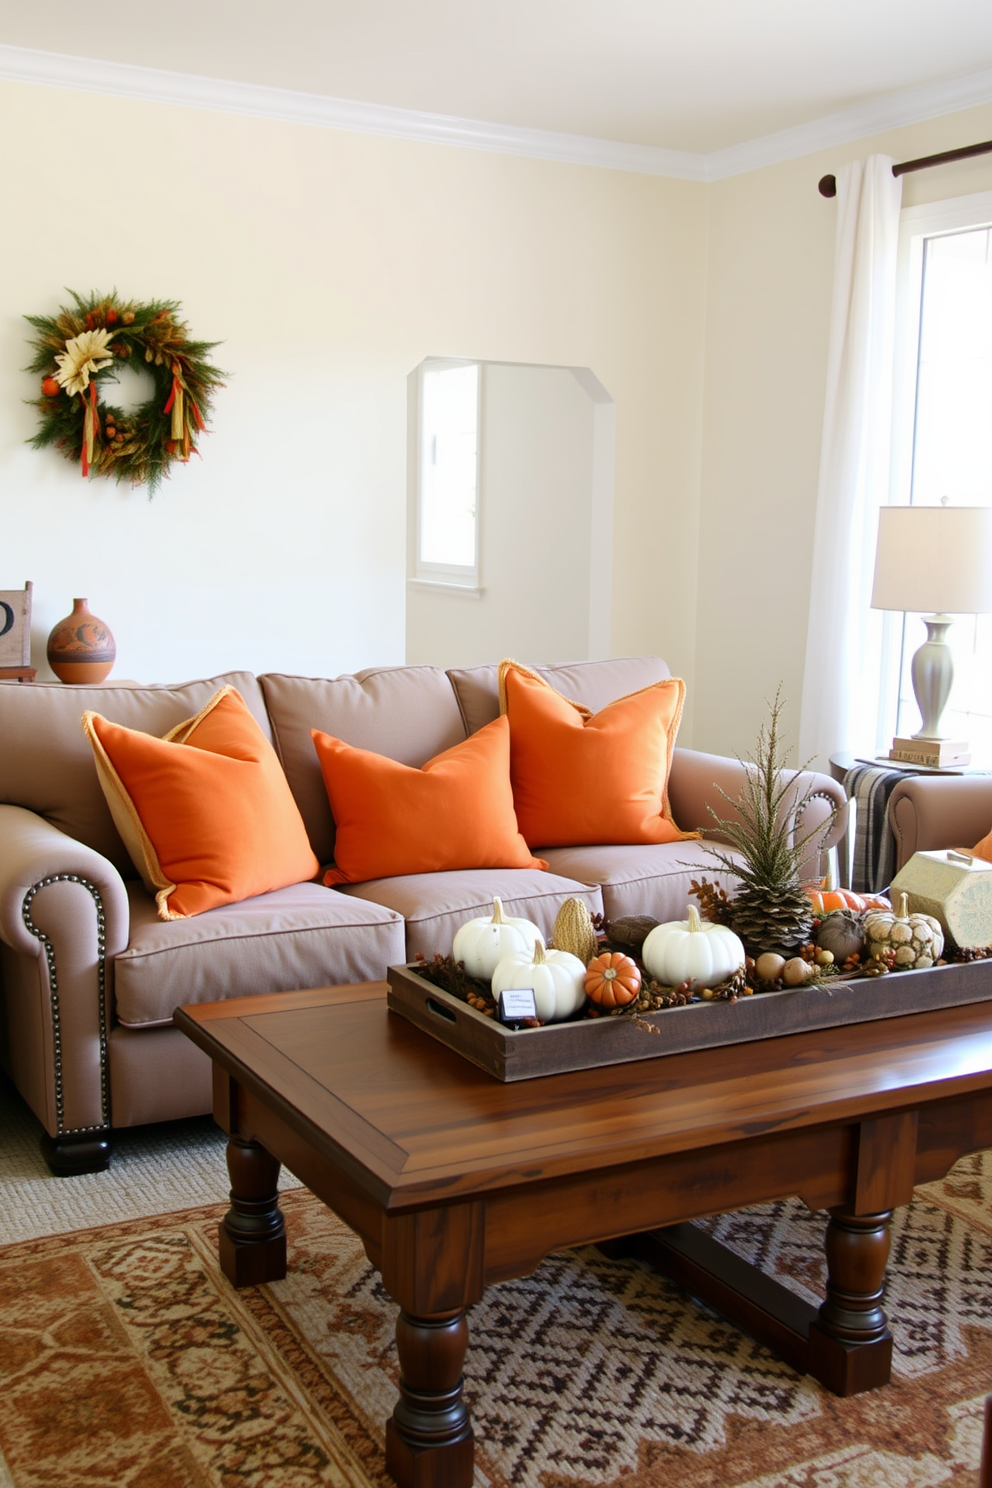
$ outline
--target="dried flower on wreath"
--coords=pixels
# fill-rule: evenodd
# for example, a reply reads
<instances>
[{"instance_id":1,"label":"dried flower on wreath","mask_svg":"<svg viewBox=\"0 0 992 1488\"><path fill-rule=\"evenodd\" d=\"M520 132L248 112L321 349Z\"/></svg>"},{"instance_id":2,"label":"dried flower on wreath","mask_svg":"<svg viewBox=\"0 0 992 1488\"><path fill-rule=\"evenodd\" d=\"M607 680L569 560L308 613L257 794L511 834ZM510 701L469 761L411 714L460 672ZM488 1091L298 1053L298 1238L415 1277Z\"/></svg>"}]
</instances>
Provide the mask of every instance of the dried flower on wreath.
<instances>
[{"instance_id":1,"label":"dried flower on wreath","mask_svg":"<svg viewBox=\"0 0 992 1488\"><path fill-rule=\"evenodd\" d=\"M26 370L41 377L40 397L30 400L41 416L39 429L29 443L36 449L53 447L79 466L84 477L95 474L148 487L151 496L176 461L184 463L197 451L197 438L205 431L214 391L223 385L223 373L213 366L208 355L218 343L192 340L177 301L122 301L115 293L83 297L70 290L73 304L52 316L25 316L37 334L31 343L36 355ZM151 374L153 395L138 408L126 414L107 399L121 367L133 363Z\"/></svg>"}]
</instances>

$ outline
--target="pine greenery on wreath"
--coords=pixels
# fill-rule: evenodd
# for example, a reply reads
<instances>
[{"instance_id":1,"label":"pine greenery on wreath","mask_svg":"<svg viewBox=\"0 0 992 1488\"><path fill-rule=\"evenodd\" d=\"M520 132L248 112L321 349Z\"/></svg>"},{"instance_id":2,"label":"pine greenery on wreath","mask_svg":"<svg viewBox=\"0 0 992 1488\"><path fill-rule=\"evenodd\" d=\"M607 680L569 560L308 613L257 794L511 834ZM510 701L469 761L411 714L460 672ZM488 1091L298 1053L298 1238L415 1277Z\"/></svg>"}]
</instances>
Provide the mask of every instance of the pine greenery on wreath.
<instances>
[{"instance_id":1,"label":"pine greenery on wreath","mask_svg":"<svg viewBox=\"0 0 992 1488\"><path fill-rule=\"evenodd\" d=\"M70 290L74 305L53 316L25 316L38 334L31 342L36 354L27 371L42 375L41 396L30 401L41 412L41 425L30 443L37 449L53 446L81 467L82 475L97 474L148 487L151 496L176 461L185 463L197 451L196 438L205 429L214 390L223 385L223 375L207 358L218 342L193 341L180 317L181 306L175 301L125 302L112 294L83 297ZM103 399L109 387L117 381L118 368L132 361L150 373L155 392L147 402L127 414Z\"/></svg>"}]
</instances>

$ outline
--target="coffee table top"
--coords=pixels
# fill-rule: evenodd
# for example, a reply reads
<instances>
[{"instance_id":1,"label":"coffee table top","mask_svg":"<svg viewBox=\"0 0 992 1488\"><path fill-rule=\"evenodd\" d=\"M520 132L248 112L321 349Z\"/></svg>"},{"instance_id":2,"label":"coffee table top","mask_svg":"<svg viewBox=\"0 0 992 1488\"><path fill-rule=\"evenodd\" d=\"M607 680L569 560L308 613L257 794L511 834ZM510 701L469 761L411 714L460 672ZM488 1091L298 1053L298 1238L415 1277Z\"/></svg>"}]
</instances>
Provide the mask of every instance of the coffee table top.
<instances>
[{"instance_id":1,"label":"coffee table top","mask_svg":"<svg viewBox=\"0 0 992 1488\"><path fill-rule=\"evenodd\" d=\"M487 1193L531 1182L752 1138L757 1134L858 1118L989 1087L992 1068L992 1010L979 1004L503 1084L386 1008L385 982L237 999L178 1009L176 1024L245 1090L259 1092L315 1151L353 1172L389 1211Z\"/></svg>"}]
</instances>

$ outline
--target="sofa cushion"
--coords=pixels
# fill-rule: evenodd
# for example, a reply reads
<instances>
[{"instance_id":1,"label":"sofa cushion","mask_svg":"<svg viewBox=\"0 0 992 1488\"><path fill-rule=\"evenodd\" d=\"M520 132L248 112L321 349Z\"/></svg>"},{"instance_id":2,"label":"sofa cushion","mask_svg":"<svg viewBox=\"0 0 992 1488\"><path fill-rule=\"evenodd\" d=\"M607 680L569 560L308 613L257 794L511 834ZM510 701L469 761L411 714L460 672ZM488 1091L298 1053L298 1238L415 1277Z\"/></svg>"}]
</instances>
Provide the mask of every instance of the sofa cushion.
<instances>
[{"instance_id":1,"label":"sofa cushion","mask_svg":"<svg viewBox=\"0 0 992 1488\"><path fill-rule=\"evenodd\" d=\"M652 915L660 921L684 920L688 903L699 903L691 895L691 880L705 878L732 893L737 887L736 879L717 868L704 843L698 840L687 840L669 844L577 846L544 849L551 873L601 887L605 915L608 920L627 915Z\"/></svg>"},{"instance_id":2,"label":"sofa cushion","mask_svg":"<svg viewBox=\"0 0 992 1488\"><path fill-rule=\"evenodd\" d=\"M113 821L94 768L93 753L80 725L83 712L88 708L121 725L160 736L201 709L225 684L237 688L268 739L272 738L261 689L251 672L235 672L175 686L77 686L60 683L0 684L0 801L30 809L70 836L108 858L122 875L133 878L136 871Z\"/></svg>"},{"instance_id":3,"label":"sofa cushion","mask_svg":"<svg viewBox=\"0 0 992 1488\"><path fill-rule=\"evenodd\" d=\"M170 1023L178 1005L224 1000L231 997L384 979L386 967L404 959L403 923L398 914L373 903L350 899L319 884L301 883L187 919L164 922L157 916L154 902L138 882L128 885L131 908L131 933L129 946L114 962L114 994L117 1019L129 1028L152 1027Z\"/></svg>"},{"instance_id":4,"label":"sofa cushion","mask_svg":"<svg viewBox=\"0 0 992 1488\"><path fill-rule=\"evenodd\" d=\"M430 760L419 770L373 752L357 749L314 729L313 738L336 823L335 861L322 880L329 885L404 875L470 868L545 868L530 852L517 826L510 780L509 725L502 717Z\"/></svg>"},{"instance_id":5,"label":"sofa cushion","mask_svg":"<svg viewBox=\"0 0 992 1488\"><path fill-rule=\"evenodd\" d=\"M530 668L566 697L596 712L614 700L669 677L671 672L665 662L654 656L590 661L561 665L536 665ZM447 673L456 697L466 731L471 734L500 714L498 677L499 665L494 663L475 667L450 669Z\"/></svg>"},{"instance_id":6,"label":"sofa cushion","mask_svg":"<svg viewBox=\"0 0 992 1488\"><path fill-rule=\"evenodd\" d=\"M538 870L488 869L411 875L342 886L339 892L353 898L363 898L397 911L406 921L406 960L411 960L417 955L450 954L456 930L468 919L491 914L494 895L500 898L506 915L531 919L549 938L558 912L565 898L573 896L582 900L594 914L602 912L602 898L599 887Z\"/></svg>"},{"instance_id":7,"label":"sofa cushion","mask_svg":"<svg viewBox=\"0 0 992 1488\"><path fill-rule=\"evenodd\" d=\"M275 745L316 854L323 864L331 861L334 849L334 823L310 731L315 729L351 744L417 768L467 736L451 685L442 669L432 666L368 668L354 675L328 679L269 673L259 679L271 720Z\"/></svg>"},{"instance_id":8,"label":"sofa cushion","mask_svg":"<svg viewBox=\"0 0 992 1488\"><path fill-rule=\"evenodd\" d=\"M543 679L515 663L507 661L500 666L501 700L510 724L511 768L514 802L521 831L529 844L654 843L673 841L684 836L671 817L667 795L670 765L685 695L685 683L670 677L610 703L596 713L567 699Z\"/></svg>"},{"instance_id":9,"label":"sofa cushion","mask_svg":"<svg viewBox=\"0 0 992 1488\"><path fill-rule=\"evenodd\" d=\"M227 686L194 717L176 726L162 738L120 726L89 710L83 715L83 727L94 749L98 776L115 821L148 890L155 893L159 914L164 920L185 917L315 877L321 868L310 847L300 815L275 752L236 690Z\"/></svg>"}]
</instances>

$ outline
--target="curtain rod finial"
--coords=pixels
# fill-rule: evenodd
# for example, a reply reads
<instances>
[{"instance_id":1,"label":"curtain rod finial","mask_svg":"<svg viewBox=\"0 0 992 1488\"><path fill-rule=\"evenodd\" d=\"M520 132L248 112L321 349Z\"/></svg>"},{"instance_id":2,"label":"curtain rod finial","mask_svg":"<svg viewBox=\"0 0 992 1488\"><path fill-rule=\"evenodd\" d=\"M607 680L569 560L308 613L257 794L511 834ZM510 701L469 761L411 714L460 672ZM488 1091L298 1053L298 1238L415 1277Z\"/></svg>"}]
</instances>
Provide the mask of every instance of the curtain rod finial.
<instances>
[{"instance_id":1,"label":"curtain rod finial","mask_svg":"<svg viewBox=\"0 0 992 1488\"><path fill-rule=\"evenodd\" d=\"M836 176L832 174L827 174L818 181L818 189L821 195L826 198L832 198L836 196L837 189Z\"/></svg>"}]
</instances>

